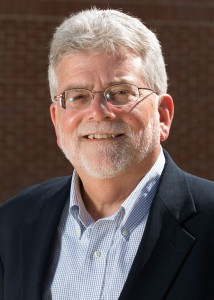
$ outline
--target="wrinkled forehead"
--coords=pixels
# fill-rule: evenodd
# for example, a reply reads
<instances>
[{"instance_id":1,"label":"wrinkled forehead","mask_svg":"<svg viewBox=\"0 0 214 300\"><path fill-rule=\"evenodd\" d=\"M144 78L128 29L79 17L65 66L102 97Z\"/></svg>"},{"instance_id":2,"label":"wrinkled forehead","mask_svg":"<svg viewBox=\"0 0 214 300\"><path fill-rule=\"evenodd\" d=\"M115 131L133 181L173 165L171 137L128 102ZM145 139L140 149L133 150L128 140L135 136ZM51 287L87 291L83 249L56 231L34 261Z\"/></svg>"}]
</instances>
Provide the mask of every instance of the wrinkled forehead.
<instances>
[{"instance_id":1,"label":"wrinkled forehead","mask_svg":"<svg viewBox=\"0 0 214 300\"><path fill-rule=\"evenodd\" d=\"M66 88L68 84L77 84L79 83L84 84L85 81L91 85L94 83L99 82L105 85L110 84L113 80L113 84L117 80L122 82L123 80L128 82L130 77L130 81L134 77L134 81L135 83L137 78L142 79L142 61L140 57L135 55L133 52L121 52L116 55L111 55L106 53L88 52L69 54L64 55L58 64L56 68L56 72L57 80L62 89Z\"/></svg>"},{"instance_id":2,"label":"wrinkled forehead","mask_svg":"<svg viewBox=\"0 0 214 300\"><path fill-rule=\"evenodd\" d=\"M88 58L89 61L91 58L100 56L101 57L107 57L112 60L113 59L119 63L125 59L127 59L131 56L136 57L140 57L141 55L133 50L132 49L120 47L121 48L109 49L100 49L92 50L94 49L84 50L70 50L66 51L59 56L55 65L54 64L55 69L66 57L72 57L76 58L81 57Z\"/></svg>"},{"instance_id":3,"label":"wrinkled forehead","mask_svg":"<svg viewBox=\"0 0 214 300\"><path fill-rule=\"evenodd\" d=\"M128 49L124 49L117 52L112 53L100 51L84 51L68 53L65 53L58 62L55 68L56 72L63 68L67 65L75 71L81 69L85 70L94 68L105 69L113 67L118 68L124 64L128 65L133 63L134 60L137 64L142 67L142 60L140 56L134 52Z\"/></svg>"}]
</instances>

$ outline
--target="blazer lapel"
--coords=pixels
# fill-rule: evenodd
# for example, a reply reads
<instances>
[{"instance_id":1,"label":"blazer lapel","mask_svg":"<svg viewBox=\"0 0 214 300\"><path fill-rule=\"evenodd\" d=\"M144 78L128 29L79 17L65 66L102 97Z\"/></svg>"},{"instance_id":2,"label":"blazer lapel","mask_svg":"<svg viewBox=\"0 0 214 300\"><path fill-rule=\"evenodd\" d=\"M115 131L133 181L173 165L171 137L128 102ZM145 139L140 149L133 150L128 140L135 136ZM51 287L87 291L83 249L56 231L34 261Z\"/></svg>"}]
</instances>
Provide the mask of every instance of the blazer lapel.
<instances>
[{"instance_id":1,"label":"blazer lapel","mask_svg":"<svg viewBox=\"0 0 214 300\"><path fill-rule=\"evenodd\" d=\"M163 299L179 268L193 246L195 239L192 235L183 228L185 220L196 213L196 209L184 174L173 162L166 152L166 165L163 172L160 184L152 205L144 234L136 256L119 300L132 299L147 299L156 300Z\"/></svg>"},{"instance_id":2,"label":"blazer lapel","mask_svg":"<svg viewBox=\"0 0 214 300\"><path fill-rule=\"evenodd\" d=\"M159 187L151 208L150 213L144 234L136 256L123 290L119 299L133 299L161 300L166 293L181 265L190 251L194 244L194 237L182 227L186 219L191 217L196 211L193 200L188 188L184 173L176 167L166 153L166 164ZM37 205L34 214L20 231L20 257L21 271L20 278L22 294L20 300L40 300L42 288L44 284L44 277L48 264L52 250L56 230L65 204L69 197L70 183L70 179L62 186L58 187L47 194L40 196L39 200L35 197ZM41 203L40 207L37 203Z\"/></svg>"},{"instance_id":3,"label":"blazer lapel","mask_svg":"<svg viewBox=\"0 0 214 300\"><path fill-rule=\"evenodd\" d=\"M44 282L44 276L47 269L54 241L55 234L65 203L69 199L70 181L69 179L64 186L60 188L57 186L48 193L42 196L37 202L42 203L41 207L35 207L35 217L24 226L20 231L20 254L21 272L20 276L22 293L21 296L21 300L32 300L41 299L41 293Z\"/></svg>"}]
</instances>

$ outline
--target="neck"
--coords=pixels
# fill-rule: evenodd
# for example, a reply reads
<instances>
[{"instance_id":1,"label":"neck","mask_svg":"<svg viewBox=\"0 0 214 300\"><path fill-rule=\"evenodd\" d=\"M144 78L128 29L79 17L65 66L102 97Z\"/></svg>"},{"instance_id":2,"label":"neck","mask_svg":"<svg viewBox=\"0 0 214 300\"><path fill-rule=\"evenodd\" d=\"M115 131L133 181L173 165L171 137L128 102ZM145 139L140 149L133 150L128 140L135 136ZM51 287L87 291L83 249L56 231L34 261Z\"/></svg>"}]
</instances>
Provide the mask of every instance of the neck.
<instances>
[{"instance_id":1,"label":"neck","mask_svg":"<svg viewBox=\"0 0 214 300\"><path fill-rule=\"evenodd\" d=\"M81 180L81 193L84 204L87 210L95 221L96 220L109 216L113 214L119 209L121 205L125 200L131 193L135 188L141 180L151 168L155 162L157 158L155 158L146 168L144 162L144 167L140 166L137 168L129 170L122 174L116 177L105 179L99 179L87 176L84 172L78 172Z\"/></svg>"},{"instance_id":2,"label":"neck","mask_svg":"<svg viewBox=\"0 0 214 300\"><path fill-rule=\"evenodd\" d=\"M94 220L97 220L102 218L107 217L115 213L119 209L121 205L129 195L136 186L141 179L140 177L135 183L132 180L132 184L127 185L126 182L120 182L116 183L115 181L111 180L92 180L91 185L89 182L85 183L83 181L81 192L83 201L86 208Z\"/></svg>"}]
</instances>

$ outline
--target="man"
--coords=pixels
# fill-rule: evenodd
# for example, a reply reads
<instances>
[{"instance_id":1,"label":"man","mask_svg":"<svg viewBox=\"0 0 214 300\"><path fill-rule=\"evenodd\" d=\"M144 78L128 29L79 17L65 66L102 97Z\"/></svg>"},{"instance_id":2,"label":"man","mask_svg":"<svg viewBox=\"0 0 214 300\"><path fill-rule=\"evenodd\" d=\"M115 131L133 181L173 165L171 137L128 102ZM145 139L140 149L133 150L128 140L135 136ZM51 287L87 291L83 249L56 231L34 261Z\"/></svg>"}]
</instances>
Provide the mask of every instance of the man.
<instances>
[{"instance_id":1,"label":"man","mask_svg":"<svg viewBox=\"0 0 214 300\"><path fill-rule=\"evenodd\" d=\"M173 100L167 93L167 78L161 48L156 36L137 19L116 10L98 10L94 8L76 14L65 20L56 30L50 47L49 74L50 91L53 102L50 108L51 117L56 131L57 143L73 166L74 170L72 177L57 178L28 188L2 206L0 212L0 299L8 300L61 299L102 300L127 299L160 300L185 300L214 299L214 273L214 184L186 173L176 166L166 151L162 150L160 142L167 140L173 116Z\"/></svg>"}]
</instances>

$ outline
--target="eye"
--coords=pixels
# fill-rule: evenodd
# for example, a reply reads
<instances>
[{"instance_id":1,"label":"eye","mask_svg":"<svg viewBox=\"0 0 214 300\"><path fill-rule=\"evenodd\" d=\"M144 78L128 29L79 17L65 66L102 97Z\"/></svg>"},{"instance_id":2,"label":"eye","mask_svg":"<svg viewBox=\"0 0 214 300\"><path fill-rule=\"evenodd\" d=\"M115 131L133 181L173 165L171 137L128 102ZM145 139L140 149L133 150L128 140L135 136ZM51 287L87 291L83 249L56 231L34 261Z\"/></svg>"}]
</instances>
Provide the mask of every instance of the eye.
<instances>
[{"instance_id":1,"label":"eye","mask_svg":"<svg viewBox=\"0 0 214 300\"><path fill-rule=\"evenodd\" d=\"M68 90L66 94L66 102L71 104L74 103L80 102L82 103L87 102L90 98L90 94L87 90L81 89L70 89L72 90Z\"/></svg>"},{"instance_id":2,"label":"eye","mask_svg":"<svg viewBox=\"0 0 214 300\"><path fill-rule=\"evenodd\" d=\"M71 89L66 91L65 94L65 99L66 107L71 108L78 108L85 107L90 101L90 93L88 90L82 89L78 89L79 88L75 89Z\"/></svg>"},{"instance_id":3,"label":"eye","mask_svg":"<svg viewBox=\"0 0 214 300\"><path fill-rule=\"evenodd\" d=\"M137 94L136 87L134 85L124 84L125 85L121 85L111 86L113 87L109 88L109 92L112 96L125 97L136 96Z\"/></svg>"},{"instance_id":4,"label":"eye","mask_svg":"<svg viewBox=\"0 0 214 300\"><path fill-rule=\"evenodd\" d=\"M78 94L80 95L71 96L73 97L70 96L67 101L70 102L75 102L75 101L84 99L86 96L84 95Z\"/></svg>"},{"instance_id":5,"label":"eye","mask_svg":"<svg viewBox=\"0 0 214 300\"><path fill-rule=\"evenodd\" d=\"M123 89L119 88L121 89L112 89L111 91L111 95L125 96L130 95L130 91L126 90L127 89Z\"/></svg>"},{"instance_id":6,"label":"eye","mask_svg":"<svg viewBox=\"0 0 214 300\"><path fill-rule=\"evenodd\" d=\"M114 93L120 95L125 95L129 93L129 91L125 90L119 90Z\"/></svg>"}]
</instances>

